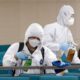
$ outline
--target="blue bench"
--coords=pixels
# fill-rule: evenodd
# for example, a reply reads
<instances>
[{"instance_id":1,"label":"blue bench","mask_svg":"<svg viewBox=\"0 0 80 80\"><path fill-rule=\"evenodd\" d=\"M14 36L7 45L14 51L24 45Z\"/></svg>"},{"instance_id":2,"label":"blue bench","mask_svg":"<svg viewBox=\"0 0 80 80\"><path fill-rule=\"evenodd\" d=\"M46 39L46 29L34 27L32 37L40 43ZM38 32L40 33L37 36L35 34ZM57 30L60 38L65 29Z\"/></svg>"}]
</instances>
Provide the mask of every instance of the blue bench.
<instances>
[{"instance_id":1,"label":"blue bench","mask_svg":"<svg viewBox=\"0 0 80 80\"><path fill-rule=\"evenodd\" d=\"M39 79L41 75L33 74L21 74L20 77L29 77L30 79L31 80L39 80Z\"/></svg>"},{"instance_id":2,"label":"blue bench","mask_svg":"<svg viewBox=\"0 0 80 80\"><path fill-rule=\"evenodd\" d=\"M0 45L0 66L2 66L2 60L5 53L10 45ZM0 70L0 76L12 76L12 71L10 70Z\"/></svg>"},{"instance_id":3,"label":"blue bench","mask_svg":"<svg viewBox=\"0 0 80 80\"><path fill-rule=\"evenodd\" d=\"M2 65L2 60L5 53L10 45L0 45L0 65Z\"/></svg>"},{"instance_id":4,"label":"blue bench","mask_svg":"<svg viewBox=\"0 0 80 80\"><path fill-rule=\"evenodd\" d=\"M0 80L30 80L29 77L0 77Z\"/></svg>"},{"instance_id":5,"label":"blue bench","mask_svg":"<svg viewBox=\"0 0 80 80\"><path fill-rule=\"evenodd\" d=\"M79 77L75 76L42 76L41 75L40 80L79 80Z\"/></svg>"},{"instance_id":6,"label":"blue bench","mask_svg":"<svg viewBox=\"0 0 80 80\"><path fill-rule=\"evenodd\" d=\"M0 52L5 51L7 50L10 45L11 44L7 44L5 45L0 45Z\"/></svg>"}]
</instances>

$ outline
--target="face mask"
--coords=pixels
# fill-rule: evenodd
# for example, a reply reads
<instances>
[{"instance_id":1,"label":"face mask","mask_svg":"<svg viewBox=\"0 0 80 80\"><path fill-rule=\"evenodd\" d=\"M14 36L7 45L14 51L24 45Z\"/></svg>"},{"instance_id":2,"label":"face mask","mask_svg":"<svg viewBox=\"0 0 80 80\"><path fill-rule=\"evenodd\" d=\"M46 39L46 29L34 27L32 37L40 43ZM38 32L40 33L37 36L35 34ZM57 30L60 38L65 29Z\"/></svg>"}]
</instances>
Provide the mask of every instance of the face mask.
<instances>
[{"instance_id":1,"label":"face mask","mask_svg":"<svg viewBox=\"0 0 80 80\"><path fill-rule=\"evenodd\" d=\"M74 24L74 18L73 17L68 20L68 25L70 26Z\"/></svg>"},{"instance_id":2,"label":"face mask","mask_svg":"<svg viewBox=\"0 0 80 80\"><path fill-rule=\"evenodd\" d=\"M29 39L29 43L32 47L36 47L40 45L40 41L36 39Z\"/></svg>"}]
</instances>

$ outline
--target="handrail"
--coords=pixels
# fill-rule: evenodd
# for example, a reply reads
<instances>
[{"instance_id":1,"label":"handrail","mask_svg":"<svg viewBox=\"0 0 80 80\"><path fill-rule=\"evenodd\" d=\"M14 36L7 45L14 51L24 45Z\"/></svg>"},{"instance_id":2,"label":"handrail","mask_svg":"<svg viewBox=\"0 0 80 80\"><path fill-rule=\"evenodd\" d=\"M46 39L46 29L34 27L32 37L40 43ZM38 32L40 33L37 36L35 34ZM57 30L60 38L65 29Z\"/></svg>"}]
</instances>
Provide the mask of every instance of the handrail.
<instances>
[{"instance_id":1,"label":"handrail","mask_svg":"<svg viewBox=\"0 0 80 80\"><path fill-rule=\"evenodd\" d=\"M6 67L0 66L0 69L24 69L22 70L31 69L79 69L80 68L80 64L72 64L69 66L61 68L54 66L36 66L24 67Z\"/></svg>"}]
</instances>

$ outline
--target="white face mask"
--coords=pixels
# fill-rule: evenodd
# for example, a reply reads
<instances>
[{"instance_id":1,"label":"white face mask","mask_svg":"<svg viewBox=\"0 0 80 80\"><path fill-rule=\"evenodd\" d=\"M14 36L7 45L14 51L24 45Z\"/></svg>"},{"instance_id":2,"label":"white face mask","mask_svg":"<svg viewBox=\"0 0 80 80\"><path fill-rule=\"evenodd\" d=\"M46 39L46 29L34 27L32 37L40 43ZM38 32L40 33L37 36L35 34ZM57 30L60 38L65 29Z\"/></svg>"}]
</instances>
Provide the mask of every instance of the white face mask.
<instances>
[{"instance_id":1,"label":"white face mask","mask_svg":"<svg viewBox=\"0 0 80 80\"><path fill-rule=\"evenodd\" d=\"M29 43L32 47L36 47L40 45L40 41L36 39L29 39Z\"/></svg>"},{"instance_id":2,"label":"white face mask","mask_svg":"<svg viewBox=\"0 0 80 80\"><path fill-rule=\"evenodd\" d=\"M68 26L70 26L74 24L74 18L73 17L69 19L68 22Z\"/></svg>"}]
</instances>

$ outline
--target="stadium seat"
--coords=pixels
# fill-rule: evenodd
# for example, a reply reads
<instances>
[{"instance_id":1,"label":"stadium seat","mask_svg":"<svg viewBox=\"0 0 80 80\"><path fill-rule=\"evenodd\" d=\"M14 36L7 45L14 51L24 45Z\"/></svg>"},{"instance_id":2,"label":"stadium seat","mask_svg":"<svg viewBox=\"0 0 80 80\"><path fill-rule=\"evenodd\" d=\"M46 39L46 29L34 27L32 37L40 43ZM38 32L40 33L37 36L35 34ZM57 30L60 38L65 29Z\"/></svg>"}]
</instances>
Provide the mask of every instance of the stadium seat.
<instances>
[{"instance_id":1,"label":"stadium seat","mask_svg":"<svg viewBox=\"0 0 80 80\"><path fill-rule=\"evenodd\" d=\"M0 80L30 80L29 77L0 77Z\"/></svg>"},{"instance_id":2,"label":"stadium seat","mask_svg":"<svg viewBox=\"0 0 80 80\"><path fill-rule=\"evenodd\" d=\"M69 69L68 71L71 73L80 73L80 69Z\"/></svg>"},{"instance_id":3,"label":"stadium seat","mask_svg":"<svg viewBox=\"0 0 80 80\"><path fill-rule=\"evenodd\" d=\"M0 45L0 53L2 51L6 51L10 45L9 44L7 45Z\"/></svg>"},{"instance_id":4,"label":"stadium seat","mask_svg":"<svg viewBox=\"0 0 80 80\"><path fill-rule=\"evenodd\" d=\"M4 55L6 51L10 45L0 45L0 65L2 65L2 60Z\"/></svg>"},{"instance_id":5,"label":"stadium seat","mask_svg":"<svg viewBox=\"0 0 80 80\"><path fill-rule=\"evenodd\" d=\"M75 76L42 76L41 75L40 80L79 80L79 77Z\"/></svg>"},{"instance_id":6,"label":"stadium seat","mask_svg":"<svg viewBox=\"0 0 80 80\"><path fill-rule=\"evenodd\" d=\"M65 73L64 76L80 76L80 73Z\"/></svg>"},{"instance_id":7,"label":"stadium seat","mask_svg":"<svg viewBox=\"0 0 80 80\"><path fill-rule=\"evenodd\" d=\"M2 60L5 53L5 51L1 51L0 54L0 65L2 65Z\"/></svg>"},{"instance_id":8,"label":"stadium seat","mask_svg":"<svg viewBox=\"0 0 80 80\"><path fill-rule=\"evenodd\" d=\"M29 77L30 79L31 80L39 80L40 75L32 74L21 74L20 77Z\"/></svg>"},{"instance_id":9,"label":"stadium seat","mask_svg":"<svg viewBox=\"0 0 80 80\"><path fill-rule=\"evenodd\" d=\"M12 76L12 72L13 74L12 70L4 70L6 69L2 70L1 68L0 73L0 77L3 76Z\"/></svg>"}]
</instances>

